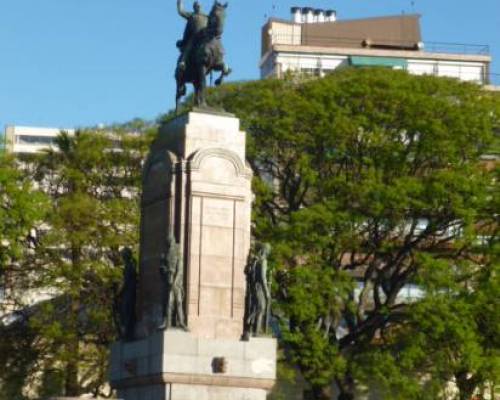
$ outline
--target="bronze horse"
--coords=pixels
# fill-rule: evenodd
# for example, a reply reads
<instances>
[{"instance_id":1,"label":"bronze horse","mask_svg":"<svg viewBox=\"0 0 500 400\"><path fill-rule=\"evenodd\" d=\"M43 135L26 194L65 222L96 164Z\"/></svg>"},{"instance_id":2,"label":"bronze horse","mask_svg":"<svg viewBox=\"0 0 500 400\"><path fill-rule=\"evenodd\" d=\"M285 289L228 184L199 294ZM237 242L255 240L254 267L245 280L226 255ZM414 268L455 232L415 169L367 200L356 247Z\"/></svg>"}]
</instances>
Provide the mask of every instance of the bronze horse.
<instances>
[{"instance_id":1,"label":"bronze horse","mask_svg":"<svg viewBox=\"0 0 500 400\"><path fill-rule=\"evenodd\" d=\"M192 83L194 87L194 104L198 106L206 106L205 92L206 90L206 76L213 71L221 71L220 75L215 81L215 85L220 85L223 81L224 77L230 74L231 70L224 62L224 50L221 41L224 26L227 4L221 4L216 0L212 8L208 17L208 23L206 27L200 31L194 39L194 43L186 58L186 64L183 69L178 65L176 69L175 76L177 85L176 96L176 110L178 110L180 100L186 93L186 83Z\"/></svg>"}]
</instances>

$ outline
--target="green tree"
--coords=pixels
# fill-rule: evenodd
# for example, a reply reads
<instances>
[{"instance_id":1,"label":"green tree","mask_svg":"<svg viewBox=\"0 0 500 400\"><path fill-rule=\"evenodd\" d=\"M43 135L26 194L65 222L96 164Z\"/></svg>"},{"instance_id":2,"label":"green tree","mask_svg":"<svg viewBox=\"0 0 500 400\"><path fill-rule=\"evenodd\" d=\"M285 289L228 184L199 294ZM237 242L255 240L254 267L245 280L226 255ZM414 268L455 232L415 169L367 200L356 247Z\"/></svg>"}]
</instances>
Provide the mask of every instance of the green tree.
<instances>
[{"instance_id":1,"label":"green tree","mask_svg":"<svg viewBox=\"0 0 500 400\"><path fill-rule=\"evenodd\" d=\"M254 208L255 236L273 243L275 268L274 310L281 322L283 341L290 360L297 365L310 386L314 398L325 398L332 381L338 386L340 400L353 399L357 390L375 382L365 373L368 363L378 371L395 370L393 381L410 382L400 370L397 359L383 349L391 343L395 330L410 322L414 299L405 298L404 294L412 284L422 285L429 271L482 269L482 263L474 244L481 233L481 223L491 216L492 171L482 167L481 157L491 145L499 125L500 111L497 98L475 85L442 78L409 76L406 72L383 69L348 69L325 78L299 83L292 80L272 80L229 85L211 93L210 103L235 113L248 133L248 157L255 173L254 190L257 196ZM420 385L413 385L406 398L418 398L430 392ZM376 348L383 357L374 357ZM417 322L426 320L423 312ZM449 279L442 286L453 285Z\"/></svg>"},{"instance_id":2,"label":"green tree","mask_svg":"<svg viewBox=\"0 0 500 400\"><path fill-rule=\"evenodd\" d=\"M30 239L30 231L39 223L43 216L44 197L42 193L34 189L31 181L22 170L17 167L14 160L5 153L0 153L0 277L5 278L9 271L16 267L16 261L23 257ZM9 282L3 281L3 285Z\"/></svg>"},{"instance_id":3,"label":"green tree","mask_svg":"<svg viewBox=\"0 0 500 400\"><path fill-rule=\"evenodd\" d=\"M498 295L500 288L498 259L494 257L479 268L473 268L465 272L466 268L461 268L460 274L452 269L440 270L438 279L430 278L420 282L427 294L424 298L409 306L408 318L405 325L397 327L387 334L382 345L366 349L363 367L359 371L367 377L374 377L387 398L449 399L470 400L475 395L490 394L490 398L496 398L494 394L495 386L500 381L500 346L499 337L500 327L499 302ZM426 273L436 276L434 270ZM366 362L367 356L371 362Z\"/></svg>"},{"instance_id":4,"label":"green tree","mask_svg":"<svg viewBox=\"0 0 500 400\"><path fill-rule=\"evenodd\" d=\"M408 332L409 346L402 347L411 354L416 347L426 350L415 365L420 374L428 374L442 393L449 382L455 383L459 391L456 398L460 400L470 400L478 390L489 385L493 387L500 381L500 315L498 311L500 307L498 293L500 293L499 268L497 263L489 268L479 271L476 276L469 278L463 286L451 291L441 291L434 293L414 307L410 325L412 329Z\"/></svg>"},{"instance_id":5,"label":"green tree","mask_svg":"<svg viewBox=\"0 0 500 400\"><path fill-rule=\"evenodd\" d=\"M38 387L38 396L58 395L77 396L83 393L92 393L96 395L110 395L104 392L107 378L108 349L115 337L112 312L114 298L122 276L120 250L124 245L135 249L138 242L139 200L142 161L148 148L150 135L129 135L118 132L108 133L94 130L77 132L73 137L63 132L56 140L56 148L27 161L27 169L33 174L33 178L50 198L43 228L36 236L33 253L24 263L24 268L31 270L30 286L42 292L49 292L51 299L34 305L29 315L27 329L33 332L36 340L31 347L38 367L34 388Z\"/></svg>"},{"instance_id":6,"label":"green tree","mask_svg":"<svg viewBox=\"0 0 500 400\"><path fill-rule=\"evenodd\" d=\"M0 398L11 399L19 398L26 376L33 371L35 354L30 349L34 339L32 333L14 322L17 316L12 313L26 305L24 295L25 291L29 290L27 271L20 269L24 259L30 251L33 238L30 232L40 224L44 217L44 211L47 205L45 196L40 192L34 189L30 179L16 163L14 159L4 153L0 153L0 339L0 394Z\"/></svg>"},{"instance_id":7,"label":"green tree","mask_svg":"<svg viewBox=\"0 0 500 400\"><path fill-rule=\"evenodd\" d=\"M47 223L50 227L40 242L36 261L39 265L38 287L51 287L60 294L59 301L47 303L40 314L32 321L53 346L47 356L47 364L52 369L58 369L64 377L64 395L74 396L87 392L99 393L106 379L108 347L115 337L111 314L114 295L113 291L122 276L118 267L121 263L119 251L122 246L135 247L138 242L139 203L138 199L141 165L147 145L145 138L117 134L113 137L101 132L78 132L73 138L63 132L56 140L58 151L51 151L39 159L36 177L53 199L52 206Z\"/></svg>"}]
</instances>

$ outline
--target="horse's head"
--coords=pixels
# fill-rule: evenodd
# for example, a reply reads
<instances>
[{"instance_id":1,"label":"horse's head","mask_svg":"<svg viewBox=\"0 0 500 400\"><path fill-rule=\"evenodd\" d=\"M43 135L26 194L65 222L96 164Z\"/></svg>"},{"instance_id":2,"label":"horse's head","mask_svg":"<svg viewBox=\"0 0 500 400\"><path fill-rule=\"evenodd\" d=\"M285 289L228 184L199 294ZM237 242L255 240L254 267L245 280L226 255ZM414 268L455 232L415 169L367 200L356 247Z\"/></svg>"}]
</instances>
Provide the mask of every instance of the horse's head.
<instances>
[{"instance_id":1,"label":"horse's head","mask_svg":"<svg viewBox=\"0 0 500 400\"><path fill-rule=\"evenodd\" d=\"M208 30L214 34L214 36L220 37L222 34L225 20L226 10L228 3L223 4L216 0L213 5L209 15Z\"/></svg>"},{"instance_id":2,"label":"horse's head","mask_svg":"<svg viewBox=\"0 0 500 400\"><path fill-rule=\"evenodd\" d=\"M216 0L214 3L213 8L215 8L224 9L224 10L228 7L228 3L226 2L225 4L221 3L220 2Z\"/></svg>"}]
</instances>

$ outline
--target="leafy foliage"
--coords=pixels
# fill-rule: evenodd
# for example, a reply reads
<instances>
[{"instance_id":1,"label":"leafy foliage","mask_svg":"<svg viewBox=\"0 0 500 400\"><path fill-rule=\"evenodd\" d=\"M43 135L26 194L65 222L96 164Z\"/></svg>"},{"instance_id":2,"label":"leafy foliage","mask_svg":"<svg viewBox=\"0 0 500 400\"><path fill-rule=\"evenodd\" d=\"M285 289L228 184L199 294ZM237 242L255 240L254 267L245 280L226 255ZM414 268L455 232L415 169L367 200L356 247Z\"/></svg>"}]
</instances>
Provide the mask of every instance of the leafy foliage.
<instances>
[{"instance_id":1,"label":"leafy foliage","mask_svg":"<svg viewBox=\"0 0 500 400\"><path fill-rule=\"evenodd\" d=\"M19 265L32 249L32 229L39 225L44 217L47 203L45 196L34 189L31 181L18 167L16 161L4 153L0 153L0 305L0 365L0 398L11 399L22 398L22 388L25 382L25 377L32 372L31 366L36 358L36 352L32 347L35 338L32 331L15 325L10 329L6 329L10 314L14 310L24 306L25 292L28 288L26 273L19 274ZM8 358L13 354L17 354L16 358Z\"/></svg>"},{"instance_id":2,"label":"leafy foliage","mask_svg":"<svg viewBox=\"0 0 500 400\"><path fill-rule=\"evenodd\" d=\"M30 348L35 356L31 363L38 369L25 376L24 385L32 378L40 396L61 395L76 396L83 393L106 395L108 349L115 336L112 315L113 302L122 278L120 250L124 245L135 249L138 239L139 207L138 196L140 189L141 167L150 139L149 135L128 135L95 131L80 131L74 137L63 132L56 140L57 148L30 160L26 168L50 199L43 227L37 233L33 252L23 259L18 270L29 271L30 288L39 294L44 293L49 300L39 302L29 310L25 329L32 332L36 340Z\"/></svg>"},{"instance_id":3,"label":"leafy foliage","mask_svg":"<svg viewBox=\"0 0 500 400\"><path fill-rule=\"evenodd\" d=\"M23 306L23 291L28 289L26 279L26 273L19 268L21 260L32 251L33 243L33 229L40 225L45 215L47 200L43 194L35 189L29 177L20 170L15 160L4 153L0 155L0 281L1 297L0 308L1 314L7 314L12 310Z\"/></svg>"},{"instance_id":4,"label":"leafy foliage","mask_svg":"<svg viewBox=\"0 0 500 400\"><path fill-rule=\"evenodd\" d=\"M309 385L313 398L325 398L332 383L337 383L340 400L354 399L355 393L375 385L386 399L440 399L451 380L457 384L461 400L488 382L498 382L498 213L498 167L494 162L485 166L481 157L494 147L500 130L500 101L477 86L434 77L413 77L401 71L360 69L342 71L326 78L304 82L270 80L227 85L211 92L209 102L236 114L247 132L247 154L255 175L252 187L256 196L253 210L254 236L273 245L274 317L279 321L283 353L291 367L296 366ZM50 197L50 205L38 206L44 197L31 191L28 179L1 157L0 194L15 207L0 209L0 233L12 246L0 247L1 270L8 268L17 286L38 290L50 288L50 299L27 311L23 322L1 327L0 353L8 368L0 377L0 396L23 399L34 394L21 391L28 383L39 388L37 395L77 395L85 391L103 395L108 346L114 337L110 312L113 296L121 276L119 248L137 244L138 198L141 164L149 139L118 134L114 138L101 132L81 132L74 137L62 134L58 140L59 151L52 151L26 163L25 168ZM44 226L26 240L28 232L43 216ZM143 131L149 127L135 120L129 127ZM22 334L23 340L8 340Z\"/></svg>"},{"instance_id":5,"label":"leafy foliage","mask_svg":"<svg viewBox=\"0 0 500 400\"><path fill-rule=\"evenodd\" d=\"M411 76L404 72L381 69L349 69L321 79L303 82L271 80L230 85L213 92L210 101L213 106L221 106L237 115L248 133L248 156L255 173L254 190L257 196L254 208L255 236L273 243L275 263L275 311L281 322L283 337L290 359L297 364L306 380L315 388L327 387L333 381L338 385L341 399L352 399L361 384L372 385L372 378L363 372L370 364L377 372L371 377L382 377L381 371L394 371L378 382L380 387L405 386L409 381L397 359L388 350L395 334L409 323L422 324L433 304L442 300L429 294L419 301L428 285L452 291L462 276L491 264L492 248L477 245L479 237L497 237L492 188L494 168L484 168L481 157L490 147L500 126L499 100L478 86L449 79ZM419 398L424 392L437 397L443 386L433 390L414 383L405 398ZM457 304L441 310L441 320L455 311ZM405 295L413 287L413 298ZM404 398L396 394L384 398ZM421 307L418 315L414 303Z\"/></svg>"}]
</instances>

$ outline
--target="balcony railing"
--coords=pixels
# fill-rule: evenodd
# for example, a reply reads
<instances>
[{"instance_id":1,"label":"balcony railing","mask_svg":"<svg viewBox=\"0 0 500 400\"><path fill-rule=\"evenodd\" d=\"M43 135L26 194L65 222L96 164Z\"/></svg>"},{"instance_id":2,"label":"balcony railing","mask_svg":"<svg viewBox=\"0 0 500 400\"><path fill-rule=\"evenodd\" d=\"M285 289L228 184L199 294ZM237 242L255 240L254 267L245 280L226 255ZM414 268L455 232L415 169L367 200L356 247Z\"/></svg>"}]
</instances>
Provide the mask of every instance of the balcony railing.
<instances>
[{"instance_id":1,"label":"balcony railing","mask_svg":"<svg viewBox=\"0 0 500 400\"><path fill-rule=\"evenodd\" d=\"M425 42L412 44L407 41L400 41L387 38L388 39L379 38L375 41L371 41L361 37L357 38L349 37L334 37L330 36L290 34L279 32L271 32L272 44L295 45L305 45L331 47L356 47L361 46L367 48L387 48L413 50L419 50L434 53L461 54L466 55L490 55L490 46L482 44L452 43L427 41Z\"/></svg>"},{"instance_id":2,"label":"balcony railing","mask_svg":"<svg viewBox=\"0 0 500 400\"><path fill-rule=\"evenodd\" d=\"M453 43L435 42L424 42L423 50L428 52L437 53L449 53L453 54L476 55L490 55L490 45L476 44Z\"/></svg>"}]
</instances>

